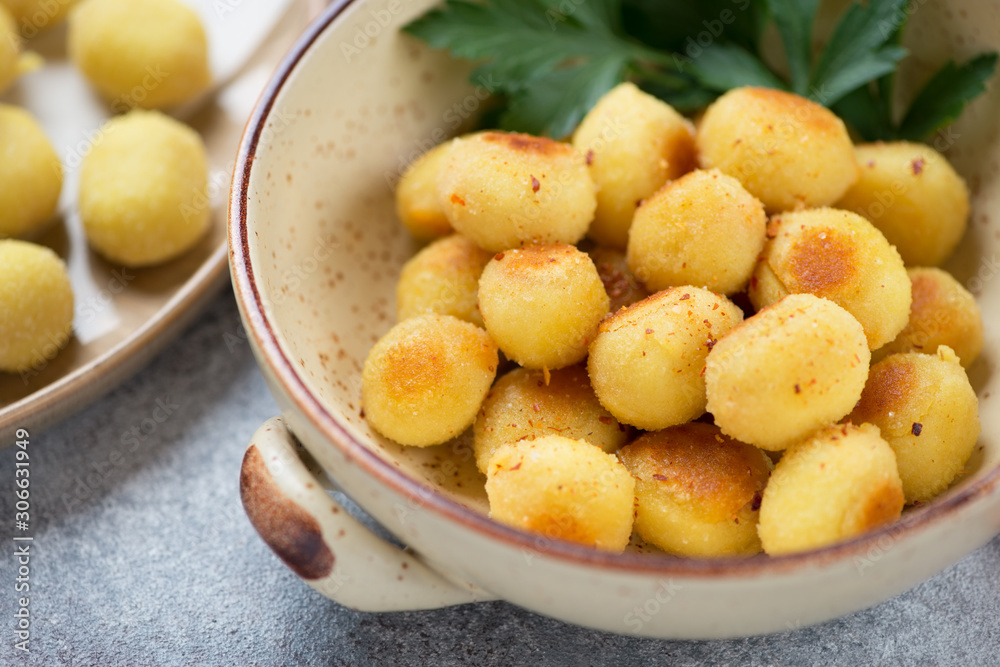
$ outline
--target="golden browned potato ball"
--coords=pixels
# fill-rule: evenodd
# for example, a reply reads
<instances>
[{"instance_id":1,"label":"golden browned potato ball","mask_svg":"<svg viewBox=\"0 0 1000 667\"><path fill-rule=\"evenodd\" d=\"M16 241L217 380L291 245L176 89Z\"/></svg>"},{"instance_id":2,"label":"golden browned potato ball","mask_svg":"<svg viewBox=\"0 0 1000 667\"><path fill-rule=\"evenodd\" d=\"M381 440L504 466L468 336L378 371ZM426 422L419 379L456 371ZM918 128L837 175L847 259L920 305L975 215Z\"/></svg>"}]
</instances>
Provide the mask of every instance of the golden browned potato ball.
<instances>
[{"instance_id":1,"label":"golden browned potato ball","mask_svg":"<svg viewBox=\"0 0 1000 667\"><path fill-rule=\"evenodd\" d=\"M531 135L497 132L485 132L454 140L449 156L441 167L437 183L439 199L448 220L455 229L489 251L498 252L527 243L575 243L583 237L593 217L596 204L594 185L584 159L571 145Z\"/></svg>"},{"instance_id":2,"label":"golden browned potato ball","mask_svg":"<svg viewBox=\"0 0 1000 667\"><path fill-rule=\"evenodd\" d=\"M109 100L116 112L137 107L149 109L170 107L191 100L205 90L210 82L207 37L197 13L179 0L86 0L69 14L67 42L69 57L97 90Z\"/></svg>"},{"instance_id":3,"label":"golden browned potato ball","mask_svg":"<svg viewBox=\"0 0 1000 667\"><path fill-rule=\"evenodd\" d=\"M767 220L763 205L743 188L737 180L716 170L700 171L692 172L665 186L643 202L636 212L629 238L627 253L629 266L649 290L655 291L678 285L694 285L725 294L737 293L747 284L765 240Z\"/></svg>"},{"instance_id":4,"label":"golden browned potato ball","mask_svg":"<svg viewBox=\"0 0 1000 667\"><path fill-rule=\"evenodd\" d=\"M517 368L499 378L487 395L474 425L474 448L477 465L482 473L487 473L489 460L499 447L503 444L555 434L588 442L609 453L617 451L628 439L630 429L620 423L599 403L591 387L585 366L575 365L550 372L548 379L542 371L522 368Z\"/></svg>"},{"instance_id":5,"label":"golden browned potato ball","mask_svg":"<svg viewBox=\"0 0 1000 667\"><path fill-rule=\"evenodd\" d=\"M83 161L80 172L79 213L89 242L95 250L113 262L130 267L150 266L172 259L190 249L207 230L211 213L208 197L208 158L202 138L189 127L158 112L133 111L109 121L102 130L102 139L94 145Z\"/></svg>"},{"instance_id":6,"label":"golden browned potato ball","mask_svg":"<svg viewBox=\"0 0 1000 667\"><path fill-rule=\"evenodd\" d=\"M485 332L472 324L450 316L430 314L401 321L378 341L369 353L363 368L362 398L365 416L369 424L383 435L403 445L426 446L442 443L458 435L471 425L495 377L498 363L497 347Z\"/></svg>"},{"instance_id":7,"label":"golden browned potato ball","mask_svg":"<svg viewBox=\"0 0 1000 667\"><path fill-rule=\"evenodd\" d=\"M833 301L849 312L862 324L870 350L875 350L895 338L906 325L911 305L911 286L902 260L877 229L862 217L847 211L825 208L781 214L773 218L768 228L769 239L751 280L748 294L755 307L759 309L776 302L791 293L810 293Z\"/></svg>"},{"instance_id":8,"label":"golden browned potato ball","mask_svg":"<svg viewBox=\"0 0 1000 667\"><path fill-rule=\"evenodd\" d=\"M925 144L902 142L862 144L855 149L861 177L838 202L837 207L854 211L870 220L898 250L907 265L938 266L951 255L966 230L970 208L969 191L965 183L943 155Z\"/></svg>"},{"instance_id":9,"label":"golden browned potato ball","mask_svg":"<svg viewBox=\"0 0 1000 667\"><path fill-rule=\"evenodd\" d=\"M742 320L742 312L725 297L694 287L678 287L662 291L614 314L601 323L599 333L590 348L588 369L593 387L602 405L621 421L645 430L655 430L684 423L698 417L705 411L706 399L703 372L705 359L711 348Z\"/></svg>"},{"instance_id":10,"label":"golden browned potato ball","mask_svg":"<svg viewBox=\"0 0 1000 667\"><path fill-rule=\"evenodd\" d=\"M619 458L636 480L636 530L644 540L672 554L690 557L710 557L751 555L762 550L757 531L758 510L771 467L770 460L761 449L725 437L715 425L693 422L644 435L621 450Z\"/></svg>"},{"instance_id":11,"label":"golden browned potato ball","mask_svg":"<svg viewBox=\"0 0 1000 667\"><path fill-rule=\"evenodd\" d=\"M63 182L63 174L60 160L41 127L27 111L14 106L0 105L0 188L0 237L27 234L37 230L52 218L57 206Z\"/></svg>"},{"instance_id":12,"label":"golden browned potato ball","mask_svg":"<svg viewBox=\"0 0 1000 667\"><path fill-rule=\"evenodd\" d=\"M622 552L629 541L633 524L634 480L614 454L607 454L589 443L556 435L502 445L490 461L486 485L491 517L499 522L549 538L568 540L612 552Z\"/></svg>"},{"instance_id":13,"label":"golden browned potato ball","mask_svg":"<svg viewBox=\"0 0 1000 667\"><path fill-rule=\"evenodd\" d=\"M763 202L769 213L812 207L832 205L858 180L858 169L852 144L843 122L823 106L793 94L773 89L748 87L730 90L708 108L698 128L696 139L700 166L705 169L716 168L738 179L749 192Z\"/></svg>"},{"instance_id":14,"label":"golden browned potato ball","mask_svg":"<svg viewBox=\"0 0 1000 667\"><path fill-rule=\"evenodd\" d=\"M950 347L959 357L963 367L968 368L979 355L983 346L983 325L979 307L974 297L955 278L945 271L932 267L916 267L907 270L912 286L912 301L909 318L906 326L895 339L878 350L872 357L877 361L891 353L918 352L933 354L941 344Z\"/></svg>"},{"instance_id":15,"label":"golden browned potato ball","mask_svg":"<svg viewBox=\"0 0 1000 667\"><path fill-rule=\"evenodd\" d=\"M406 168L395 190L397 216L415 238L423 242L450 234L452 230L437 194L437 179L441 168L448 156L453 144L449 141L430 149Z\"/></svg>"},{"instance_id":16,"label":"golden browned potato ball","mask_svg":"<svg viewBox=\"0 0 1000 667\"><path fill-rule=\"evenodd\" d=\"M597 189L597 208L588 235L598 243L622 249L626 247L633 216L640 201L651 195L668 181L679 177L695 167L694 129L692 124L667 104L641 91L633 83L622 83L604 95L585 117L573 135L573 145L585 157Z\"/></svg>"},{"instance_id":17,"label":"golden browned potato ball","mask_svg":"<svg viewBox=\"0 0 1000 667\"><path fill-rule=\"evenodd\" d=\"M65 265L59 257L48 248L17 240L0 240L0 372L23 372L51 360L68 341L72 331L74 297Z\"/></svg>"},{"instance_id":18,"label":"golden browned potato ball","mask_svg":"<svg viewBox=\"0 0 1000 667\"><path fill-rule=\"evenodd\" d=\"M903 491L892 448L880 437L878 428L868 424L857 426L846 424L827 427L806 440L789 448L778 462L764 491L760 509L759 533L765 552L774 555L805 551L850 538L898 519L903 506Z\"/></svg>"},{"instance_id":19,"label":"golden browned potato ball","mask_svg":"<svg viewBox=\"0 0 1000 667\"><path fill-rule=\"evenodd\" d=\"M527 368L556 369L577 363L586 356L589 343L595 338L599 322L608 313L609 299L596 268L587 254L565 244L528 245L499 253L486 265L479 282L479 308L487 330L508 358Z\"/></svg>"},{"instance_id":20,"label":"golden browned potato ball","mask_svg":"<svg viewBox=\"0 0 1000 667\"><path fill-rule=\"evenodd\" d=\"M32 38L39 32L61 21L77 0L0 0L0 6L7 7L21 34L28 38Z\"/></svg>"},{"instance_id":21,"label":"golden browned potato ball","mask_svg":"<svg viewBox=\"0 0 1000 667\"><path fill-rule=\"evenodd\" d=\"M628 266L626 256L623 251L605 246L596 246L588 252L597 269L610 300L609 312L613 313L624 307L631 305L651 295L631 271Z\"/></svg>"},{"instance_id":22,"label":"golden browned potato ball","mask_svg":"<svg viewBox=\"0 0 1000 667\"><path fill-rule=\"evenodd\" d=\"M876 425L895 453L907 503L928 501L947 488L959 474L970 457L980 432L977 397L955 353L946 346L940 346L935 354L908 353L892 355L873 365L861 400L849 417L856 423L866 422Z\"/></svg>"},{"instance_id":23,"label":"golden browned potato ball","mask_svg":"<svg viewBox=\"0 0 1000 667\"><path fill-rule=\"evenodd\" d=\"M753 316L719 340L707 357L705 375L708 407L724 434L768 450L781 450L847 415L860 397L868 374L870 355L861 325L845 310L831 301L808 294L793 294Z\"/></svg>"},{"instance_id":24,"label":"golden browned potato ball","mask_svg":"<svg viewBox=\"0 0 1000 667\"><path fill-rule=\"evenodd\" d=\"M427 313L436 313L454 316L482 327L483 323L478 307L478 282L484 268L492 256L461 235L455 234L435 241L421 250L404 265L397 287L397 311L399 320Z\"/></svg>"}]
</instances>

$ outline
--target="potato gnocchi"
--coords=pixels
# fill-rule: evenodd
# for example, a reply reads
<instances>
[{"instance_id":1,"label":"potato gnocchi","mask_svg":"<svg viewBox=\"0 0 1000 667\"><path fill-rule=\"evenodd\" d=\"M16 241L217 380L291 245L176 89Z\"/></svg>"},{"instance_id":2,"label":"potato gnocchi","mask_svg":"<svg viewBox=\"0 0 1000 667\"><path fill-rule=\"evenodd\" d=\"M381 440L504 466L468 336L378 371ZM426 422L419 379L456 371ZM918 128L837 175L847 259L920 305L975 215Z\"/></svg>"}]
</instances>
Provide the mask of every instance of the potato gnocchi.
<instances>
[{"instance_id":1,"label":"potato gnocchi","mask_svg":"<svg viewBox=\"0 0 1000 667\"><path fill-rule=\"evenodd\" d=\"M442 443L472 425L475 455L494 520L540 535L619 553L634 538L675 555L704 558L793 553L820 548L898 519L904 505L929 501L960 477L979 435L978 402L965 371L982 350L982 320L976 301L952 276L932 266L947 258L966 226L968 191L945 159L923 145L885 144L853 147L842 122L827 109L789 93L753 88L731 90L709 107L697 126L631 84L621 84L596 103L568 142L492 131L469 135L435 147L407 169L397 190L397 216L418 240L432 241L404 267L398 290L400 324L375 345L364 367L364 409L371 428L405 445ZM875 211L887 178L907 183L891 205ZM493 383L499 349L516 365Z\"/></svg>"}]
</instances>

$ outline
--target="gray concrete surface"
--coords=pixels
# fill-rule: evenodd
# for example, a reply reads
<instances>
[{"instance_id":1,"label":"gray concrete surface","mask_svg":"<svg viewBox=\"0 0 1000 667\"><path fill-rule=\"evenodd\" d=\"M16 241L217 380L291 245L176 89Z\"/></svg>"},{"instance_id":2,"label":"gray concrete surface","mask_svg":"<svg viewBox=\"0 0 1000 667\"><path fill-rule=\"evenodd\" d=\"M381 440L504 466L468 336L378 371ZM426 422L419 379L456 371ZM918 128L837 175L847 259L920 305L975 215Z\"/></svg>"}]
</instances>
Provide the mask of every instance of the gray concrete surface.
<instances>
[{"instance_id":1,"label":"gray concrete surface","mask_svg":"<svg viewBox=\"0 0 1000 667\"><path fill-rule=\"evenodd\" d=\"M435 611L376 615L352 612L324 599L296 579L259 540L243 514L238 497L238 473L245 443L261 421L277 412L240 331L240 321L230 293L221 294L201 320L136 377L87 410L49 431L32 435L29 443L32 514L30 528L30 654L15 649L16 575L14 511L15 447L0 452L0 527L4 545L0 553L0 665L352 665L544 665L723 664L746 665L1000 665L1000 538L914 590L873 609L816 627L765 637L723 642L671 642L634 639L580 629L497 602Z\"/></svg>"}]
</instances>

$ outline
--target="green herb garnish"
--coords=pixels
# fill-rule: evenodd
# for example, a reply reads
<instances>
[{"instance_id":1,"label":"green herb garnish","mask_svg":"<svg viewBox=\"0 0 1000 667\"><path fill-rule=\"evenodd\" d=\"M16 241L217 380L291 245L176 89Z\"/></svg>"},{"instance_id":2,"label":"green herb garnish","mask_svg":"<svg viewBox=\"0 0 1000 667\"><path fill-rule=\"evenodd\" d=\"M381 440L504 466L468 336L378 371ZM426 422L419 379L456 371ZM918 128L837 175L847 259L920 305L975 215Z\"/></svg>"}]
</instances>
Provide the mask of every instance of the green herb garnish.
<instances>
[{"instance_id":1,"label":"green herb garnish","mask_svg":"<svg viewBox=\"0 0 1000 667\"><path fill-rule=\"evenodd\" d=\"M995 51L977 56L962 65L950 61L926 83L897 122L891 111L896 67L908 53L900 44L907 16L907 0L872 0L852 3L843 13L823 51L813 56L811 36L820 0L529 0L448 0L404 28L406 32L457 57L480 63L470 79L497 91L503 103L498 119L501 128L557 137L567 136L598 99L621 81L631 80L684 112L699 109L730 88L751 85L787 89L835 109L863 139L922 139L958 118L968 102L983 92L998 63ZM778 29L787 62L787 76L776 71L761 58L761 34L772 20Z\"/></svg>"}]
</instances>

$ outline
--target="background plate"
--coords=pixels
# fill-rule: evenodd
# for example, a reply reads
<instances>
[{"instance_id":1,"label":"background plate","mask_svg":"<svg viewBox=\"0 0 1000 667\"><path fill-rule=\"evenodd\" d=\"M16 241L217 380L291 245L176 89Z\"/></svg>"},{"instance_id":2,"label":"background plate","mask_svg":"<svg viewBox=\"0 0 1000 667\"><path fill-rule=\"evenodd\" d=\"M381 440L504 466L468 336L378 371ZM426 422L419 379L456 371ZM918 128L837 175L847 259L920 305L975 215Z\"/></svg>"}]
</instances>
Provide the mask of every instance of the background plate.
<instances>
[{"instance_id":1,"label":"background plate","mask_svg":"<svg viewBox=\"0 0 1000 667\"><path fill-rule=\"evenodd\" d=\"M99 99L65 57L65 25L43 33L25 46L45 57L46 66L22 78L0 99L0 103L24 106L38 118L63 161L65 176L59 215L47 229L28 239L52 247L67 263L75 295L74 335L67 347L42 364L20 375L0 373L0 448L11 443L10 434L20 427L36 432L86 406L140 368L191 321L227 279L226 203L235 155L245 122L274 66L303 29L318 3L298 0L184 0L199 12L208 33L215 92L172 113L202 133L208 149L211 175L204 202L213 209L211 228L194 249L172 262L141 270L126 269L106 261L88 249L74 205L79 164L99 135L98 129L111 114L106 104Z\"/></svg>"}]
</instances>

